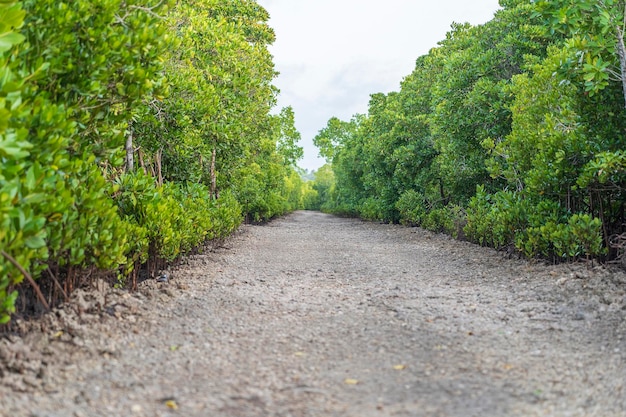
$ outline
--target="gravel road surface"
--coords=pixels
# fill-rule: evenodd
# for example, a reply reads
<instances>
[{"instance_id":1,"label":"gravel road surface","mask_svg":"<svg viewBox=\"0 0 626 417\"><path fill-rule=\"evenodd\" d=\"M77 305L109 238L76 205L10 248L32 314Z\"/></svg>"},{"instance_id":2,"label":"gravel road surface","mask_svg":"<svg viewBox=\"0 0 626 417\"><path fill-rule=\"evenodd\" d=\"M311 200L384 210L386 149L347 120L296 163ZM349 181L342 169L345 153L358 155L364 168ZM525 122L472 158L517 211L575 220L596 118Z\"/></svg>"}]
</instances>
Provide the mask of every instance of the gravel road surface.
<instances>
[{"instance_id":1,"label":"gravel road surface","mask_svg":"<svg viewBox=\"0 0 626 417\"><path fill-rule=\"evenodd\" d=\"M170 282L143 281L137 293L109 289L97 282L91 291L79 290L66 305L33 324L29 333L0 338L0 416L14 417L173 416L295 416L443 416L466 417L537 416L626 417L626 274L584 264L554 266L514 259L497 252L414 228L369 223L312 212L297 212L263 226L245 226L222 246L192 257L171 271Z\"/></svg>"}]
</instances>

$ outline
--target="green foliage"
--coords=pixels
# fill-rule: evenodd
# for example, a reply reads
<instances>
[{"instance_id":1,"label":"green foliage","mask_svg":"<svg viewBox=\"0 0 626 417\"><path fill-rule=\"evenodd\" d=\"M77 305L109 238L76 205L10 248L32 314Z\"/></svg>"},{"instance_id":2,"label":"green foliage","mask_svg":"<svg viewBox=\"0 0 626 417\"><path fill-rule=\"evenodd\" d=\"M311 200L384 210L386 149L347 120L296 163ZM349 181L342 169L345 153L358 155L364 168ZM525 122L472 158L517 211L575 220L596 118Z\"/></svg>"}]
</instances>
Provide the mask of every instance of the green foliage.
<instances>
[{"instance_id":1,"label":"green foliage","mask_svg":"<svg viewBox=\"0 0 626 417\"><path fill-rule=\"evenodd\" d=\"M333 117L328 121L327 126L320 131L313 140L314 144L318 147L320 156L324 157L328 162L332 162L338 152L344 148L355 134L356 127L357 127L355 123L345 122L335 117Z\"/></svg>"},{"instance_id":2,"label":"green foliage","mask_svg":"<svg viewBox=\"0 0 626 417\"><path fill-rule=\"evenodd\" d=\"M425 215L426 215L425 200L423 195L413 190L408 190L402 194L396 203L396 207L400 214L400 222L405 225L412 226L420 226Z\"/></svg>"},{"instance_id":3,"label":"green foliage","mask_svg":"<svg viewBox=\"0 0 626 417\"><path fill-rule=\"evenodd\" d=\"M253 0L188 0L179 2L152 0L78 0L70 2L25 0L20 4L9 1L0 2L0 168L0 248L8 255L0 258L0 322L8 322L23 276L10 257L35 279L46 279L52 272L69 290L80 282L79 270L97 268L112 274L128 274L137 268L155 269L211 239L223 238L237 228L244 217L242 203L253 206L248 216L262 220L303 207L307 189L294 168L302 153L291 107L275 115L271 113L277 91L271 83L276 74L267 46L274 40L267 12Z\"/></svg>"},{"instance_id":4,"label":"green foliage","mask_svg":"<svg viewBox=\"0 0 626 417\"><path fill-rule=\"evenodd\" d=\"M626 54L623 43L623 1L520 1L501 1L502 9L485 25L454 24L444 40L416 62L415 71L404 79L398 92L371 95L368 113L348 123L332 118L316 139L321 154L331 162L336 182L329 193L322 195L323 207L332 212L419 226L497 248L516 248L530 257L544 257L557 260L577 259L583 256L615 256L603 247L610 235L624 233L626 221L626 175L624 90L626 71L618 60L620 53Z\"/></svg>"},{"instance_id":5,"label":"green foliage","mask_svg":"<svg viewBox=\"0 0 626 417\"><path fill-rule=\"evenodd\" d=\"M125 229L110 198L111 186L104 178L96 163L96 156L76 145L82 125L74 119L75 112L71 102L54 104L56 91L54 85L42 92L39 85L42 81L44 72L53 71L54 67L40 58L24 59L24 54L34 50L31 28L24 29L25 37L5 36L5 42L11 39L17 42L3 70L2 84L3 120L0 156L0 211L2 227L0 234L0 247L11 256L31 275L35 276L51 265L83 268L91 264L106 270L115 268L126 261L124 254L126 250ZM5 277L0 284L0 301L5 309L0 312L0 321L6 321L13 308L14 292L8 293L8 288L20 283L23 278L20 271L3 258L0 262L0 276ZM16 6L10 6L3 16L9 19L25 16ZM13 27L19 27L18 20L8 23ZM31 3L25 2L25 7L31 7Z\"/></svg>"},{"instance_id":6,"label":"green foliage","mask_svg":"<svg viewBox=\"0 0 626 417\"><path fill-rule=\"evenodd\" d=\"M222 238L226 236L239 226L242 218L241 208L236 200L229 193L217 200L212 199L208 188L200 184L183 184L168 183L161 187L156 186L153 178L139 171L137 173L125 174L118 179L119 190L116 199L120 213L133 230L133 245L128 247L134 261L140 264L145 262L150 256L155 256L166 261L170 261L211 239Z\"/></svg>"},{"instance_id":7,"label":"green foliage","mask_svg":"<svg viewBox=\"0 0 626 417\"><path fill-rule=\"evenodd\" d=\"M583 254L588 257L600 255L605 253L605 249L603 245L602 228L602 221L597 218L593 218L587 214L575 214L569 219L568 224L570 231L574 238L575 243L578 247L578 253Z\"/></svg>"},{"instance_id":8,"label":"green foliage","mask_svg":"<svg viewBox=\"0 0 626 417\"><path fill-rule=\"evenodd\" d=\"M284 158L284 164L288 166L296 166L297 162L303 157L303 149L297 145L301 138L300 134L295 127L295 115L292 107L287 107L282 109L278 117L278 132L276 133L277 141L277 153Z\"/></svg>"},{"instance_id":9,"label":"green foliage","mask_svg":"<svg viewBox=\"0 0 626 417\"><path fill-rule=\"evenodd\" d=\"M619 191L626 182L626 152L622 150L616 151L606 151L598 154L586 164L577 180L577 185L582 188L601 187L609 187Z\"/></svg>"},{"instance_id":10,"label":"green foliage","mask_svg":"<svg viewBox=\"0 0 626 417\"><path fill-rule=\"evenodd\" d=\"M303 183L294 169L289 170L283 164L276 162L267 164L264 170L258 163L254 162L236 172L238 177L237 181L238 186L234 188L233 193L242 206L247 221L256 223L264 222L293 210L304 208L303 203Z\"/></svg>"},{"instance_id":11,"label":"green foliage","mask_svg":"<svg viewBox=\"0 0 626 417\"><path fill-rule=\"evenodd\" d=\"M536 26L531 4L520 4L497 12L493 20L479 26L455 25L439 48L430 53L441 62L441 70L437 72L432 94L433 113L431 119L431 129L438 154L435 163L440 174L446 199L465 206L478 185L484 185L488 191L495 191L502 187L498 177L488 176L486 157L483 146L483 142L497 142L510 133L512 128L510 105L513 98L509 91L510 81L516 74L520 74L529 57L545 54L546 37L540 27Z\"/></svg>"},{"instance_id":12,"label":"green foliage","mask_svg":"<svg viewBox=\"0 0 626 417\"><path fill-rule=\"evenodd\" d=\"M445 233L457 238L461 238L465 221L466 214L462 207L452 204L451 205L431 209L424 217L421 226L426 229L438 233Z\"/></svg>"},{"instance_id":13,"label":"green foliage","mask_svg":"<svg viewBox=\"0 0 626 417\"><path fill-rule=\"evenodd\" d=\"M78 134L72 138L72 148L88 149L99 157L115 159L115 154L123 143L126 124L135 108L154 93L158 93L163 83L161 52L167 47L169 35L160 15L167 11L167 1L145 0L111 0L58 2L54 0L25 0L23 4L27 13L24 31L27 41L16 57L25 72L29 73L44 65L48 68L44 76L38 76L32 83L37 87L32 91L36 96L67 107L72 119L77 122Z\"/></svg>"},{"instance_id":14,"label":"green foliage","mask_svg":"<svg viewBox=\"0 0 626 417\"><path fill-rule=\"evenodd\" d=\"M358 213L360 204L366 193L363 186L362 176L364 171L363 150L363 140L360 134L361 126L365 119L364 115L356 115L348 122L341 122L337 119L329 121L327 128L323 129L314 140L314 142L323 143L332 142L334 147L342 151L326 155L333 158L332 163L324 166L316 173L315 188L318 192L322 211L329 212L340 215L352 216Z\"/></svg>"},{"instance_id":15,"label":"green foliage","mask_svg":"<svg viewBox=\"0 0 626 417\"><path fill-rule=\"evenodd\" d=\"M313 171L310 173L300 175L302 180L301 187L301 208L308 210L322 210L322 203L329 201L329 195L334 186L334 174L330 165L326 164L317 171Z\"/></svg>"},{"instance_id":16,"label":"green foliage","mask_svg":"<svg viewBox=\"0 0 626 417\"><path fill-rule=\"evenodd\" d=\"M570 260L585 256L597 256L604 253L601 221L586 214L575 214L571 216L556 203L544 200L534 206L517 193L502 191L492 195L486 193L483 187L479 187L475 196L471 199L467 211L467 223L464 229L467 238L479 244L499 248L514 246L528 257L541 257Z\"/></svg>"},{"instance_id":17,"label":"green foliage","mask_svg":"<svg viewBox=\"0 0 626 417\"><path fill-rule=\"evenodd\" d=\"M384 209L384 203L374 197L370 197L363 201L360 207L359 216L364 219L372 221L379 220L383 217L382 212Z\"/></svg>"},{"instance_id":18,"label":"green foliage","mask_svg":"<svg viewBox=\"0 0 626 417\"><path fill-rule=\"evenodd\" d=\"M558 73L565 79L577 78L578 82L584 85L584 91L593 96L609 86L611 80L625 83L620 74L619 51L619 44L623 42L624 1L610 0L605 1L583 0L566 0L550 1L542 0L536 2L535 16L541 18L547 31L553 35L559 35L565 38L564 46L567 51L567 58L560 63Z\"/></svg>"},{"instance_id":19,"label":"green foliage","mask_svg":"<svg viewBox=\"0 0 626 417\"><path fill-rule=\"evenodd\" d=\"M297 144L301 137L295 128L295 115L289 106L276 115L269 114L275 102L276 90L271 83L276 74L268 46L274 39L273 31L267 25L268 13L253 0L189 0L178 3L168 17L167 24L176 35L177 48L170 48L166 53L165 71L170 81L170 96L161 103L151 105L134 126L140 144L145 146L149 159L156 168L162 167L165 180L187 182L191 181L205 183L216 196L229 189L237 197L250 221L263 221L302 206L301 198L302 186L294 172L295 163L302 157L302 149Z\"/></svg>"},{"instance_id":20,"label":"green foliage","mask_svg":"<svg viewBox=\"0 0 626 417\"><path fill-rule=\"evenodd\" d=\"M273 33L267 25L268 14L252 0L189 0L179 2L167 19L171 32L176 34L179 47L167 51L166 72L171 84L171 94L164 104L152 110L170 123L175 130L172 138L158 130L152 142L153 149L162 149L166 178L181 180L197 177L207 184L211 182L211 169L209 165L215 151L216 161L213 174L217 177L217 189L229 189L242 176L237 172L253 162L263 166L267 153L276 153L280 133L292 134L288 127L276 125L277 117L270 115L270 111L275 102L275 89L271 84L275 74L272 57L266 46L273 41ZM297 139L292 135L286 142ZM181 166L187 168L180 173ZM285 113L283 119L289 116Z\"/></svg>"},{"instance_id":21,"label":"green foliage","mask_svg":"<svg viewBox=\"0 0 626 417\"><path fill-rule=\"evenodd\" d=\"M308 181L303 184L303 198L302 196L303 208L306 210L321 210L321 205L318 191L313 188L313 182Z\"/></svg>"},{"instance_id":22,"label":"green foliage","mask_svg":"<svg viewBox=\"0 0 626 417\"><path fill-rule=\"evenodd\" d=\"M173 260L182 253L186 253L208 240L224 237L235 229L241 222L241 209L236 200L229 196L220 200L219 207L210 196L210 190L199 184L183 186L173 183L169 183L163 186L161 199L155 204L148 206L147 228L150 232L150 237L159 257L169 261Z\"/></svg>"},{"instance_id":23,"label":"green foliage","mask_svg":"<svg viewBox=\"0 0 626 417\"><path fill-rule=\"evenodd\" d=\"M125 263L126 240L124 227L109 196L112 190L96 163L96 156L77 144L82 127L76 119L76 109L70 99L62 104L53 103L57 98L56 84L49 84L46 90L39 85L46 79L42 75L57 68L40 58L28 56L35 48L30 25L24 28L25 37L6 36L5 40L27 40L16 45L3 69L2 83L4 120L0 154L0 209L2 228L0 235L0 247L11 256L31 275L36 276L51 265L84 268L91 264L106 270ZM0 302L7 308L0 313L2 321L6 321L12 309L10 300L15 298L15 293L8 294L6 289L19 283L23 277L13 265L3 258L0 262L0 275L8 278L0 283ZM4 16L10 19L25 15L12 5ZM24 5L30 13L31 2L25 2ZM19 27L18 21L12 21L11 26Z\"/></svg>"},{"instance_id":24,"label":"green foliage","mask_svg":"<svg viewBox=\"0 0 626 417\"><path fill-rule=\"evenodd\" d=\"M465 206L478 184L496 190L503 185L500 177L490 177L483 143L496 143L511 131L511 113L509 107L513 97L509 89L511 77L522 72L527 57L545 53L546 36L531 18L534 9L528 4L517 3L499 12L492 21L480 26L456 25L439 47L417 60L414 72L404 79L399 92L371 95L367 116L360 116L355 124L332 118L316 139L321 154L331 160L337 181L336 191L331 197L333 206L347 206L369 218L392 222L405 221L396 204L408 190L421 194L426 212L453 204Z\"/></svg>"},{"instance_id":25,"label":"green foliage","mask_svg":"<svg viewBox=\"0 0 626 417\"><path fill-rule=\"evenodd\" d=\"M502 248L513 244L518 233L524 230L527 226L527 204L518 193L507 191L500 191L493 195L487 194L484 187L479 186L474 197L470 200L467 210L467 223L464 229L465 234L468 239L481 245Z\"/></svg>"},{"instance_id":26,"label":"green foliage","mask_svg":"<svg viewBox=\"0 0 626 417\"><path fill-rule=\"evenodd\" d=\"M517 248L529 257L541 256L549 258L572 260L584 256L588 257L601 255L607 252L603 246L602 227L601 219L593 218L587 214L575 214L568 219L567 223L559 222L549 219L539 226L530 227L518 236L516 243Z\"/></svg>"},{"instance_id":27,"label":"green foliage","mask_svg":"<svg viewBox=\"0 0 626 417\"><path fill-rule=\"evenodd\" d=\"M48 245L50 252L50 258L60 265L69 265L83 268L93 265L104 270L114 270L118 265L126 263L125 255L127 242L126 230L118 215L116 206L110 198L110 194L113 190L111 186L104 178L101 171L94 162L96 157L91 155L81 160L75 160L72 167L74 172L73 178L64 185L58 184L57 193L64 188L72 192L64 194L72 199L70 205L63 207L61 220L53 221L50 217L46 227L49 231Z\"/></svg>"},{"instance_id":28,"label":"green foliage","mask_svg":"<svg viewBox=\"0 0 626 417\"><path fill-rule=\"evenodd\" d=\"M21 103L23 78L16 76L12 69L6 62L6 58L11 49L23 41L23 36L15 31L21 28L24 17L21 5L15 2L5 2L0 4L0 56L2 60L0 64L0 86L1 90L0 101L0 177L0 248L9 253L21 248L21 253L16 258L19 263L28 267L33 259L44 258L47 254L45 247L45 234L40 232L46 218L34 212L29 203L23 208L15 203L32 201L41 198L24 186L20 178L28 169L24 159L31 154L32 144L27 141L25 131L21 126L10 123L11 116L17 114L25 114L30 110ZM0 324L8 322L15 309L14 304L18 293L11 287L19 282L25 277L5 258L0 256ZM31 189L36 181L34 166L29 173Z\"/></svg>"}]
</instances>

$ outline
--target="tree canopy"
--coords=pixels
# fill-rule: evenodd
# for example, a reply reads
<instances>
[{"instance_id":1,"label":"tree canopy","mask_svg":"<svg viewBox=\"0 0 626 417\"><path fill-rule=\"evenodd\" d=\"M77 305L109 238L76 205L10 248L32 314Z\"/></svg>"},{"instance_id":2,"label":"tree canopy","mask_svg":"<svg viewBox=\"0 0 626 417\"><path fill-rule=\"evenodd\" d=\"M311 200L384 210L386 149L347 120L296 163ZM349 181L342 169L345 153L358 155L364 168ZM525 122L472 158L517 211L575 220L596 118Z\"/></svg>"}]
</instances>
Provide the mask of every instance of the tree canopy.
<instances>
[{"instance_id":1,"label":"tree canopy","mask_svg":"<svg viewBox=\"0 0 626 417\"><path fill-rule=\"evenodd\" d=\"M622 259L625 197L624 121L624 52L623 31L624 1L552 1L506 0L491 21L481 25L453 24L445 38L426 55L418 58L414 71L404 79L398 92L372 94L367 115L357 116L358 123L331 119L315 140L336 178L321 203L324 210L388 222L400 222L444 232L498 248L515 248L528 256L561 260L591 257Z\"/></svg>"},{"instance_id":2,"label":"tree canopy","mask_svg":"<svg viewBox=\"0 0 626 417\"><path fill-rule=\"evenodd\" d=\"M209 240L226 236L244 220L263 221L303 206L305 194L310 191L297 174L296 163L302 156L292 108L275 111L277 90L273 83L276 73L268 47L276 39L267 12L253 0L77 0L69 1L12 0L0 2L0 52L2 56L0 92L0 322L8 322L21 292L27 310L65 297L94 271L116 280L119 285L135 285L140 272L153 277L164 265Z\"/></svg>"}]
</instances>

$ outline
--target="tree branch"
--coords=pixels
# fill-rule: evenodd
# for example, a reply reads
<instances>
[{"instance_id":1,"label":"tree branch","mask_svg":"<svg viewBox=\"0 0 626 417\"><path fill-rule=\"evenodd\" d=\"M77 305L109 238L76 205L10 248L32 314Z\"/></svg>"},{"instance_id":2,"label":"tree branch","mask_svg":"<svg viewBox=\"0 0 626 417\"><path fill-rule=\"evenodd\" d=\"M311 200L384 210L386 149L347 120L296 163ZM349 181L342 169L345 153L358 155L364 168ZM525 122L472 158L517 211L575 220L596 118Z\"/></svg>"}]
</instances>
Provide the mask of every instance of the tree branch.
<instances>
[{"instance_id":1,"label":"tree branch","mask_svg":"<svg viewBox=\"0 0 626 417\"><path fill-rule=\"evenodd\" d=\"M617 29L617 47L619 59L620 60L621 80L624 98L626 108L626 47L624 43L624 33L618 25Z\"/></svg>"},{"instance_id":2,"label":"tree branch","mask_svg":"<svg viewBox=\"0 0 626 417\"><path fill-rule=\"evenodd\" d=\"M8 261L16 267L29 282L33 288L39 300L48 312L50 311L50 307L42 293L39 287L29 273L10 255L3 250L0 250L0 254L5 257Z\"/></svg>"}]
</instances>

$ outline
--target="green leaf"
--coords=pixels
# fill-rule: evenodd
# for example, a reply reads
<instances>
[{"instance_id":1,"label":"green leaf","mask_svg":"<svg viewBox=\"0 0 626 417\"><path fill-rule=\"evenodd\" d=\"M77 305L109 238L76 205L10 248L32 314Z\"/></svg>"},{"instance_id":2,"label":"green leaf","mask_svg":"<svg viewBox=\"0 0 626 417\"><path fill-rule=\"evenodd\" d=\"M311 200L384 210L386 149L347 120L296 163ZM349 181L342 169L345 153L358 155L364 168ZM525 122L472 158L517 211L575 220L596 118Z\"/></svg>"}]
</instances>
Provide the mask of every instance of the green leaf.
<instances>
[{"instance_id":1,"label":"green leaf","mask_svg":"<svg viewBox=\"0 0 626 417\"><path fill-rule=\"evenodd\" d=\"M34 249L38 249L42 248L46 246L46 242L41 236L37 235L35 236L31 236L25 239L25 245L29 248Z\"/></svg>"},{"instance_id":2,"label":"green leaf","mask_svg":"<svg viewBox=\"0 0 626 417\"><path fill-rule=\"evenodd\" d=\"M25 40L24 36L20 34L12 32L7 32L0 35L0 54L9 50L15 45L19 44Z\"/></svg>"}]
</instances>

